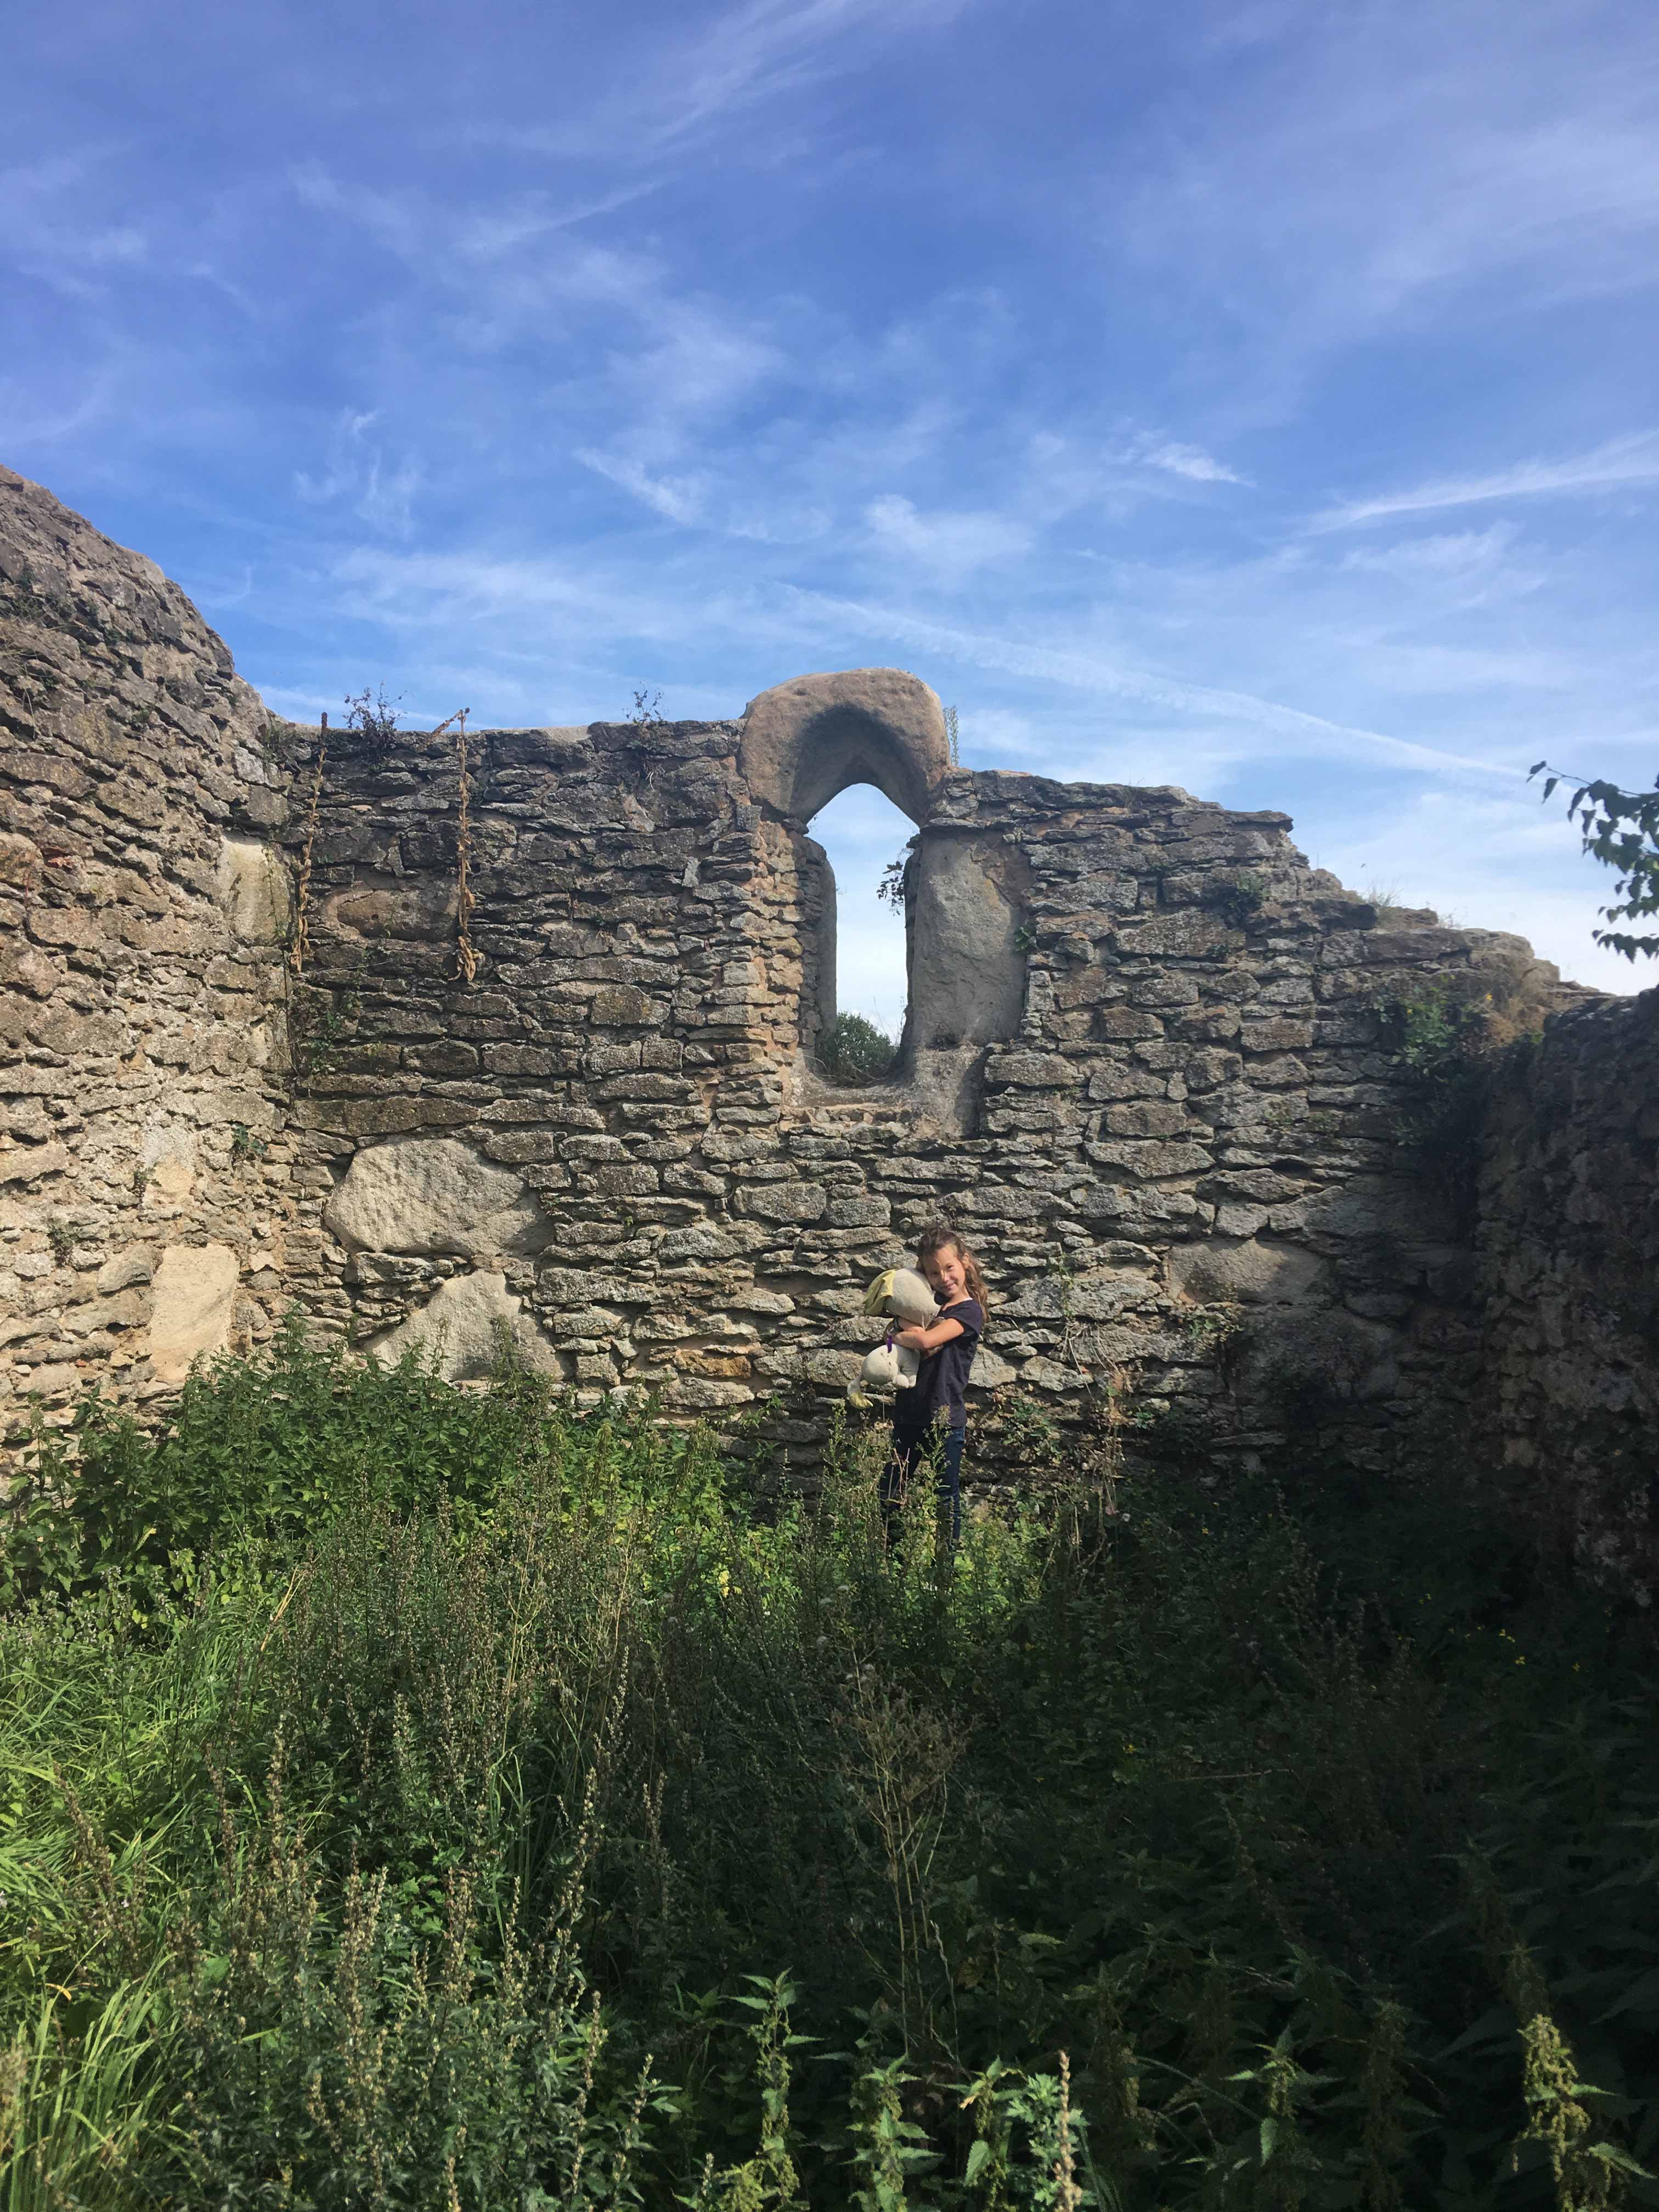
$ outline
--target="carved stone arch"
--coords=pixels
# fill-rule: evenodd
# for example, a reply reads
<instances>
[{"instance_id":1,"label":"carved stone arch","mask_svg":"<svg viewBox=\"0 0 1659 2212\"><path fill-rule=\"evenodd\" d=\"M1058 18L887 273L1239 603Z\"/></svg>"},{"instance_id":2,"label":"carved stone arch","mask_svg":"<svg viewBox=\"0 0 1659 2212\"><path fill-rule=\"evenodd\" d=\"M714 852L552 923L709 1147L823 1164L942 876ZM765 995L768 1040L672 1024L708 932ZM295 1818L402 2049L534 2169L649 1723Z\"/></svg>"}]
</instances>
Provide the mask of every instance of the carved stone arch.
<instances>
[{"instance_id":1,"label":"carved stone arch","mask_svg":"<svg viewBox=\"0 0 1659 2212\"><path fill-rule=\"evenodd\" d=\"M841 792L857 783L871 783L920 826L951 764L941 702L931 688L905 671L876 668L801 676L761 693L745 709L739 741L738 768L754 798L799 830Z\"/></svg>"}]
</instances>

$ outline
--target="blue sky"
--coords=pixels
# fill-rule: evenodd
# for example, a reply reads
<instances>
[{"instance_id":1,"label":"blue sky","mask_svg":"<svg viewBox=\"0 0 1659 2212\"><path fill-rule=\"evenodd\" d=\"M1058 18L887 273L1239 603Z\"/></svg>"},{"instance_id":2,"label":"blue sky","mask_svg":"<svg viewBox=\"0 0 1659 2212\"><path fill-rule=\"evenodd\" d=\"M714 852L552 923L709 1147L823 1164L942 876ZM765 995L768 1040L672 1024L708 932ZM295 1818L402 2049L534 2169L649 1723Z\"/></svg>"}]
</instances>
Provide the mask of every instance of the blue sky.
<instances>
[{"instance_id":1,"label":"blue sky","mask_svg":"<svg viewBox=\"0 0 1659 2212\"><path fill-rule=\"evenodd\" d=\"M1598 952L1589 935L1611 884L1522 780L1539 755L1646 786L1658 769L1659 11L1631 0L779 0L613 6L76 4L13 16L11 109L31 118L0 179L0 455L179 580L273 707L306 719L381 682L412 721L467 704L481 724L620 718L642 685L674 716L732 714L764 686L804 671L877 663L911 667L958 707L966 763L1160 784L1295 815L1298 844L1346 879L1528 936L1571 976L1623 990L1659 979ZM821 817L843 888L843 1003L896 1013L902 940L872 893L906 825L867 792Z\"/></svg>"}]
</instances>

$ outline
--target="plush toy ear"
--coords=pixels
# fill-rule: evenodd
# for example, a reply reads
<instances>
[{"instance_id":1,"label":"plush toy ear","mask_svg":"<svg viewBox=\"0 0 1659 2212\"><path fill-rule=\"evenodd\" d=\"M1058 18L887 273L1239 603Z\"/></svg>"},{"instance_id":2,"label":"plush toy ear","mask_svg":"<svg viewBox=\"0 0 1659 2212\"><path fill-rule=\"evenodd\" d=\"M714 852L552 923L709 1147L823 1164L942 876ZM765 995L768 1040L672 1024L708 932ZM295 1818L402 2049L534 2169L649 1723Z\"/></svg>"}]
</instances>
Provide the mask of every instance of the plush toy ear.
<instances>
[{"instance_id":1,"label":"plush toy ear","mask_svg":"<svg viewBox=\"0 0 1659 2212\"><path fill-rule=\"evenodd\" d=\"M889 1311L906 1326L927 1326L939 1316L938 1302L925 1279L914 1269L893 1270L887 1300Z\"/></svg>"}]
</instances>

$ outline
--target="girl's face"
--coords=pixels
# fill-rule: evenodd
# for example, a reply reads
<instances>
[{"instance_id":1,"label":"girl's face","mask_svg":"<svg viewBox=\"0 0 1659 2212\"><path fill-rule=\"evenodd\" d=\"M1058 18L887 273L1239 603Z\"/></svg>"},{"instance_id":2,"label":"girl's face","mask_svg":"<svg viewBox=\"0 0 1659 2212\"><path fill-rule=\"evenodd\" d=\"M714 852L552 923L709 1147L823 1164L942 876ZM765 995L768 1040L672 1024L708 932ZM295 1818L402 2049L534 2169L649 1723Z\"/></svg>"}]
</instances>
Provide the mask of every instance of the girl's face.
<instances>
[{"instance_id":1,"label":"girl's face","mask_svg":"<svg viewBox=\"0 0 1659 2212\"><path fill-rule=\"evenodd\" d=\"M952 1244L945 1246L927 1256L922 1262L922 1270L929 1285L942 1304L949 1305L962 1297L966 1290L966 1271L960 1249Z\"/></svg>"}]
</instances>

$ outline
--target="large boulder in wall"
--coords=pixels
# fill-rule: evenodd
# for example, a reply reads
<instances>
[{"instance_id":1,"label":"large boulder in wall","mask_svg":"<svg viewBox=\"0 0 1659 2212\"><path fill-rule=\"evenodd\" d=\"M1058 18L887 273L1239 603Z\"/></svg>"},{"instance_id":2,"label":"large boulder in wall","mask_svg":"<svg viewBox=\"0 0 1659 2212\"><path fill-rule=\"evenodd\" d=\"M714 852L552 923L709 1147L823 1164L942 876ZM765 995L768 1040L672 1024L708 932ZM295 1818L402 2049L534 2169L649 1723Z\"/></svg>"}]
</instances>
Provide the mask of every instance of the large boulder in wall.
<instances>
[{"instance_id":1,"label":"large boulder in wall","mask_svg":"<svg viewBox=\"0 0 1659 2212\"><path fill-rule=\"evenodd\" d=\"M324 1212L324 1226L347 1249L429 1256L483 1257L538 1252L550 1241L553 1228L524 1181L515 1171L488 1160L459 1138L397 1139L358 1152Z\"/></svg>"},{"instance_id":2,"label":"large boulder in wall","mask_svg":"<svg viewBox=\"0 0 1659 2212\"><path fill-rule=\"evenodd\" d=\"M1170 1255L1169 1273L1171 1288L1195 1302L1251 1305L1298 1305L1328 1297L1329 1270L1318 1257L1297 1246L1259 1240L1214 1237L1174 1248Z\"/></svg>"},{"instance_id":3,"label":"large boulder in wall","mask_svg":"<svg viewBox=\"0 0 1659 2212\"><path fill-rule=\"evenodd\" d=\"M434 1364L437 1373L448 1382L485 1378L495 1370L503 1352L531 1371L558 1376L564 1371L557 1353L522 1308L522 1300L507 1291L504 1273L483 1270L445 1281L424 1307L365 1348L382 1364L393 1365L408 1352Z\"/></svg>"},{"instance_id":4,"label":"large boulder in wall","mask_svg":"<svg viewBox=\"0 0 1659 2212\"><path fill-rule=\"evenodd\" d=\"M237 939L246 943L275 945L283 941L292 917L292 886L279 848L264 841L226 836L221 841L217 884L220 903Z\"/></svg>"},{"instance_id":5,"label":"large boulder in wall","mask_svg":"<svg viewBox=\"0 0 1659 2212\"><path fill-rule=\"evenodd\" d=\"M240 1270L235 1253L222 1243L209 1243L198 1246L172 1246L164 1250L151 1281L152 1307L146 1347L155 1379L171 1385L185 1382L195 1360L222 1352L229 1344Z\"/></svg>"}]
</instances>

